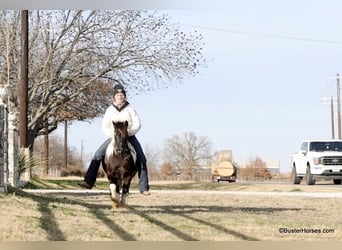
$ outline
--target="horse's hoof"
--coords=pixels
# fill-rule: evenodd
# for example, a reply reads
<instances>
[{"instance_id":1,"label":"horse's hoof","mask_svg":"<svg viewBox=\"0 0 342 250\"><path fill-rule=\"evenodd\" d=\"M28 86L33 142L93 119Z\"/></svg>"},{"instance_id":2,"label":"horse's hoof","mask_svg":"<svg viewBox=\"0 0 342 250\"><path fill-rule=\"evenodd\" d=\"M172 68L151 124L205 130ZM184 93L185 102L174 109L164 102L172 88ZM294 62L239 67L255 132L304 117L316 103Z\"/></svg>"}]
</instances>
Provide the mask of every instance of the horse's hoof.
<instances>
[{"instance_id":1,"label":"horse's hoof","mask_svg":"<svg viewBox=\"0 0 342 250\"><path fill-rule=\"evenodd\" d=\"M119 204L115 202L113 202L112 205L113 209L118 209L119 208Z\"/></svg>"},{"instance_id":2,"label":"horse's hoof","mask_svg":"<svg viewBox=\"0 0 342 250\"><path fill-rule=\"evenodd\" d=\"M127 209L128 205L128 194L124 194L122 197L121 204L122 207L126 207Z\"/></svg>"},{"instance_id":3,"label":"horse's hoof","mask_svg":"<svg viewBox=\"0 0 342 250\"><path fill-rule=\"evenodd\" d=\"M122 202L121 207L127 208L128 206L128 204L127 203L123 203Z\"/></svg>"}]
</instances>

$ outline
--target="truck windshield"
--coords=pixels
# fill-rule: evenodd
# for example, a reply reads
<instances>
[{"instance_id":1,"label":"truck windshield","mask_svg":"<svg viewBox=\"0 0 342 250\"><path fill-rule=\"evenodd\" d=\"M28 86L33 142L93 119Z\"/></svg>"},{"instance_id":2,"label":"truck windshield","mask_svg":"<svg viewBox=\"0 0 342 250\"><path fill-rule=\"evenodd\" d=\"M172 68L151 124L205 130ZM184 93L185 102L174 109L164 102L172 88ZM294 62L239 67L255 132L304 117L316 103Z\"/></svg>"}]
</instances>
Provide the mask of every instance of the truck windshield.
<instances>
[{"instance_id":1,"label":"truck windshield","mask_svg":"<svg viewBox=\"0 0 342 250\"><path fill-rule=\"evenodd\" d=\"M310 151L342 151L342 142L311 142L310 145Z\"/></svg>"}]
</instances>

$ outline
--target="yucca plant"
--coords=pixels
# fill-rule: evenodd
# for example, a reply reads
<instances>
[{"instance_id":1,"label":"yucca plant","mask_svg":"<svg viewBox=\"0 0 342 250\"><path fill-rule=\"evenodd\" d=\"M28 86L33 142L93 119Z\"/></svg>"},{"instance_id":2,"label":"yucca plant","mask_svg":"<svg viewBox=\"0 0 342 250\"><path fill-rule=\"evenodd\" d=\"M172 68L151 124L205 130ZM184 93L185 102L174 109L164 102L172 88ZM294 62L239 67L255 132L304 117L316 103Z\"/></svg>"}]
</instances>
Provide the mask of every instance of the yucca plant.
<instances>
[{"instance_id":1,"label":"yucca plant","mask_svg":"<svg viewBox=\"0 0 342 250\"><path fill-rule=\"evenodd\" d=\"M19 151L18 155L19 173L20 176L27 171L31 172L32 174L32 170L40 167L43 162L31 154L29 153L25 153L27 152L24 148L20 148Z\"/></svg>"}]
</instances>

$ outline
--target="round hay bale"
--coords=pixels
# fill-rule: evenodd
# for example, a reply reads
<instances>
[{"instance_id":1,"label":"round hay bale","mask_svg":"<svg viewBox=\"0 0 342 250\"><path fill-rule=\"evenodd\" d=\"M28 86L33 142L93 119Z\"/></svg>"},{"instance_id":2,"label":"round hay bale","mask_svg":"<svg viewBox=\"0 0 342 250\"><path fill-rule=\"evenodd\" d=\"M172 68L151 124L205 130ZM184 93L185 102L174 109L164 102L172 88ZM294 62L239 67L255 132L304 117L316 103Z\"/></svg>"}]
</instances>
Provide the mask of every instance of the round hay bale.
<instances>
[{"instance_id":1,"label":"round hay bale","mask_svg":"<svg viewBox=\"0 0 342 250\"><path fill-rule=\"evenodd\" d=\"M234 171L234 167L232 163L227 161L223 161L219 162L215 162L212 164L211 173L214 175L226 176L230 176L233 175Z\"/></svg>"},{"instance_id":2,"label":"round hay bale","mask_svg":"<svg viewBox=\"0 0 342 250\"><path fill-rule=\"evenodd\" d=\"M217 161L222 162L220 161L225 161L232 162L232 150L221 150L223 151L219 151L217 154Z\"/></svg>"},{"instance_id":3,"label":"round hay bale","mask_svg":"<svg viewBox=\"0 0 342 250\"><path fill-rule=\"evenodd\" d=\"M229 176L233 175L234 171L234 167L233 167L232 163L231 163L227 161L222 161L224 162L219 162L217 168L218 171L221 176Z\"/></svg>"}]
</instances>

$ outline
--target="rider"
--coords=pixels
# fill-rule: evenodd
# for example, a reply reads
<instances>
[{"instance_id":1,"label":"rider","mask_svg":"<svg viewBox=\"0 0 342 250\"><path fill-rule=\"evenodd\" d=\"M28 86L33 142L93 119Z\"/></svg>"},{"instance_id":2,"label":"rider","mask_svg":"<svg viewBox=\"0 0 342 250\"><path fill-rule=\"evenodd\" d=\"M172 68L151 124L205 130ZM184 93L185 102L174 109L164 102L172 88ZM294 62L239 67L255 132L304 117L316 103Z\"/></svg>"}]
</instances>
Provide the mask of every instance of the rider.
<instances>
[{"instance_id":1,"label":"rider","mask_svg":"<svg viewBox=\"0 0 342 250\"><path fill-rule=\"evenodd\" d=\"M129 142L133 147L137 154L138 174L139 179L138 188L141 194L150 195L149 189L147 168L145 155L140 144L135 135L141 129L141 123L138 115L134 108L129 103L126 99L126 92L122 85L118 84L114 86L112 104L106 110L102 123L102 130L109 138L98 148L93 157L83 181L77 184L80 186L89 189L90 189L94 186L99 168L101 163L104 158L106 149L110 143L113 132L113 126L112 121L128 121L128 126Z\"/></svg>"}]
</instances>

